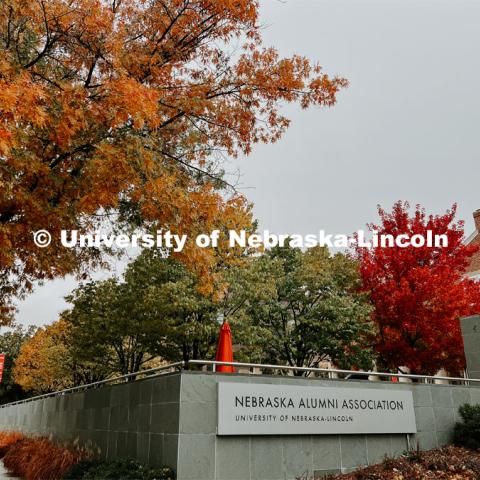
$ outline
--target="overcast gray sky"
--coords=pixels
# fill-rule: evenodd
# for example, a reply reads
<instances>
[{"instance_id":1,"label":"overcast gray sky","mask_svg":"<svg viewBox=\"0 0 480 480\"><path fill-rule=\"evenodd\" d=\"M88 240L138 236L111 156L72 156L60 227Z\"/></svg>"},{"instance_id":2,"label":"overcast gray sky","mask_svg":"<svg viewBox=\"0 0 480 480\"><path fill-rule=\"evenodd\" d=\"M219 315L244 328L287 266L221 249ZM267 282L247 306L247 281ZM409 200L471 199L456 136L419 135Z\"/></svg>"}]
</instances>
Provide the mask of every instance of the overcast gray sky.
<instances>
[{"instance_id":1,"label":"overcast gray sky","mask_svg":"<svg viewBox=\"0 0 480 480\"><path fill-rule=\"evenodd\" d=\"M326 72L347 77L351 86L340 95L336 106L330 109L313 109L306 111L290 107L286 110L293 122L283 139L274 145L258 146L251 155L231 165L242 170L241 189L255 204L255 212L261 227L277 233L316 233L320 228L332 233L350 233L376 218L376 204L389 207L398 199L423 204L430 213L441 213L457 201L459 218L465 220L467 234L473 230L472 212L480 207L479 186L480 106L479 78L480 74L480 1L469 0L262 0L261 14L266 45L273 45L284 55L299 53L321 62ZM75 285L73 278L46 283L19 304L18 320L24 324L53 322L65 305L63 298Z\"/></svg>"}]
</instances>

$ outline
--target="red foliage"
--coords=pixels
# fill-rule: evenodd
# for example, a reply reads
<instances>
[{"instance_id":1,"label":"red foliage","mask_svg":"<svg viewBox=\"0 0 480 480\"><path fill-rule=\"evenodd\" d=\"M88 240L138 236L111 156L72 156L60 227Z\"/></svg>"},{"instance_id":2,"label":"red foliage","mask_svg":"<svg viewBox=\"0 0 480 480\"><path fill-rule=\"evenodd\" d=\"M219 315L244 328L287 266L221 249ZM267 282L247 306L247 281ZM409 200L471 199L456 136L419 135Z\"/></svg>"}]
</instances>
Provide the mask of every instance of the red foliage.
<instances>
[{"instance_id":1,"label":"red foliage","mask_svg":"<svg viewBox=\"0 0 480 480\"><path fill-rule=\"evenodd\" d=\"M45 438L25 438L15 443L6 453L3 460L6 469L10 471L13 475L22 477L27 480L57 480L64 477L68 470L82 459L85 454L80 450L74 450L59 446Z\"/></svg>"},{"instance_id":2,"label":"red foliage","mask_svg":"<svg viewBox=\"0 0 480 480\"><path fill-rule=\"evenodd\" d=\"M0 459L4 456L10 447L17 442L24 439L23 435L17 432L0 432Z\"/></svg>"},{"instance_id":3,"label":"red foliage","mask_svg":"<svg viewBox=\"0 0 480 480\"><path fill-rule=\"evenodd\" d=\"M398 201L390 214L379 207L380 225L368 225L371 231L396 236L400 234L425 234L429 229L435 234L445 234L448 238L448 247L377 247L365 248L357 247L357 256L360 261L361 274L365 290L369 291L374 307L374 318L379 330L376 347L384 366L392 368L407 366L412 372L435 373L442 367L453 373L461 371L464 367L464 353L459 321L460 317L480 312L480 285L464 276L469 260L478 247L463 245L463 222L454 223L456 204L442 216L427 216L424 209L417 205L413 216L409 216L409 203Z\"/></svg>"}]
</instances>

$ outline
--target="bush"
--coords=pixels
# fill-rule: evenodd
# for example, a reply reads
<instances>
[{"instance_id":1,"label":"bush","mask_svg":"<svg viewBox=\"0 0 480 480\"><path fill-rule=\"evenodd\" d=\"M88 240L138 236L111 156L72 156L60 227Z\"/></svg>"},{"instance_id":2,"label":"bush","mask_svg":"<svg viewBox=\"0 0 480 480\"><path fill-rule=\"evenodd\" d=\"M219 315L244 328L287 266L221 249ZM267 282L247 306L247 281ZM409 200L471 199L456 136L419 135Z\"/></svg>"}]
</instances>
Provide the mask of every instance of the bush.
<instances>
[{"instance_id":1,"label":"bush","mask_svg":"<svg viewBox=\"0 0 480 480\"><path fill-rule=\"evenodd\" d=\"M56 444L46 438L40 437L25 437L17 432L0 432L0 459L3 455L3 462L6 469L12 474L27 480L57 480L63 478L69 480L106 480L110 479L141 480L175 480L175 473L169 468L154 469L146 467L132 460L121 460L106 462L92 459L92 455L87 450L76 447L64 447Z\"/></svg>"},{"instance_id":2,"label":"bush","mask_svg":"<svg viewBox=\"0 0 480 480\"><path fill-rule=\"evenodd\" d=\"M175 476L173 471L169 468L153 469L144 466L132 460L125 459L107 462L102 462L92 460L82 461L72 467L66 474L64 478L68 480L116 480L120 479L124 480L174 480Z\"/></svg>"},{"instance_id":3,"label":"bush","mask_svg":"<svg viewBox=\"0 0 480 480\"><path fill-rule=\"evenodd\" d=\"M17 432L0 432L0 458L4 457L10 447L17 442L24 439L23 435Z\"/></svg>"},{"instance_id":4,"label":"bush","mask_svg":"<svg viewBox=\"0 0 480 480\"><path fill-rule=\"evenodd\" d=\"M21 433L15 432L0 432L0 458L3 458L8 451L9 448L16 443L25 438Z\"/></svg>"},{"instance_id":5,"label":"bush","mask_svg":"<svg viewBox=\"0 0 480 480\"><path fill-rule=\"evenodd\" d=\"M463 422L456 423L454 430L454 443L455 445L464 447L469 449L476 450L480 449L480 405L471 406L471 405L465 404L458 409Z\"/></svg>"},{"instance_id":6,"label":"bush","mask_svg":"<svg viewBox=\"0 0 480 480\"><path fill-rule=\"evenodd\" d=\"M56 445L46 438L25 438L13 444L7 451L3 459L5 468L15 476L19 476L27 480L57 480L64 477L65 474L86 455L86 452L78 449L70 449Z\"/></svg>"}]
</instances>

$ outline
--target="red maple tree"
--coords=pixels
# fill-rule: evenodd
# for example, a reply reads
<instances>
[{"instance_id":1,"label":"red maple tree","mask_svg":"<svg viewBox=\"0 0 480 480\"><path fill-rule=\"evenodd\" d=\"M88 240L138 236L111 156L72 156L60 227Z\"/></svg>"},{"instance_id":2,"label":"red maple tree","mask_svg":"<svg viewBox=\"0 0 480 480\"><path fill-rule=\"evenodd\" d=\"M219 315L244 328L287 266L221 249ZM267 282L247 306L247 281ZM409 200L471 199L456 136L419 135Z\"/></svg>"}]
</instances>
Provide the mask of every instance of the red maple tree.
<instances>
[{"instance_id":1,"label":"red maple tree","mask_svg":"<svg viewBox=\"0 0 480 480\"><path fill-rule=\"evenodd\" d=\"M429 229L434 234L445 234L448 238L448 247L382 247L356 248L357 257L360 261L360 269L364 287L369 292L374 308L373 317L379 329L375 344L382 368L395 369L400 366L406 366L413 372L433 374L443 368L452 373L458 373L464 368L465 362L459 318L480 312L480 284L464 276L470 258L478 248L463 244L463 222L455 222L456 204L443 215L427 215L424 209L417 205L411 217L408 203L399 201L394 205L391 214L379 207L380 225L368 225L369 230L392 235L406 234L410 236L417 234L426 235Z\"/></svg>"}]
</instances>

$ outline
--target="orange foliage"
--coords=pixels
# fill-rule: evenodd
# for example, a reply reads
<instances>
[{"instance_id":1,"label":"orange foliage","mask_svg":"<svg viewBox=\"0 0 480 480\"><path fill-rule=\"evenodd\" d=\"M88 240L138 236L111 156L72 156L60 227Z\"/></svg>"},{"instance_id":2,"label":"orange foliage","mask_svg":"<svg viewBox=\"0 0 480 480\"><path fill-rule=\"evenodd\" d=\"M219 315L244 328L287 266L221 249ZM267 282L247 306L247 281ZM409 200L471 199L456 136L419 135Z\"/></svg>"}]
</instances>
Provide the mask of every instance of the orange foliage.
<instances>
[{"instance_id":1,"label":"orange foliage","mask_svg":"<svg viewBox=\"0 0 480 480\"><path fill-rule=\"evenodd\" d=\"M34 335L23 343L21 347L13 369L13 380L26 391L42 393L64 389L74 386L74 364L66 340L69 333L67 323L61 319L49 325L38 329Z\"/></svg>"},{"instance_id":2,"label":"orange foliage","mask_svg":"<svg viewBox=\"0 0 480 480\"><path fill-rule=\"evenodd\" d=\"M98 262L101 257L97 249L62 249L59 240L61 228L90 231L102 225L97 215L115 214L114 221L133 220L147 229L165 227L190 236L217 228L241 228L251 223L248 202L234 191L227 195L216 168L219 154L249 153L254 143L278 140L290 121L279 113L279 103L298 102L305 108L311 105L331 106L335 103L337 91L346 85L345 79L330 77L304 57L280 58L275 49L262 47L257 0L167 0L150 2L134 0L3 0L0 7L0 309L8 304L8 299L29 289L33 280L60 276ZM201 273L207 273L213 261L213 252L199 251L192 242L179 256ZM54 240L48 249L34 247L32 232L43 228L50 231ZM227 54L232 43L244 46L240 54Z\"/></svg>"},{"instance_id":3,"label":"orange foliage","mask_svg":"<svg viewBox=\"0 0 480 480\"><path fill-rule=\"evenodd\" d=\"M85 457L85 452L78 450L73 450L56 445L46 438L26 438L17 442L8 450L3 459L4 464L6 469L16 476L29 480L57 480L61 478L77 463Z\"/></svg>"},{"instance_id":4,"label":"orange foliage","mask_svg":"<svg viewBox=\"0 0 480 480\"><path fill-rule=\"evenodd\" d=\"M0 458L2 458L6 453L12 445L24 439L23 435L17 432L0 432Z\"/></svg>"},{"instance_id":5,"label":"orange foliage","mask_svg":"<svg viewBox=\"0 0 480 480\"><path fill-rule=\"evenodd\" d=\"M19 385L26 391L37 393L45 393L73 387L101 380L111 373L108 367L98 362L75 358L73 350L73 335L71 327L68 322L61 318L51 324L38 329L33 336L29 338L22 344L13 369L13 378L15 383Z\"/></svg>"}]
</instances>

